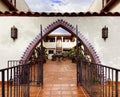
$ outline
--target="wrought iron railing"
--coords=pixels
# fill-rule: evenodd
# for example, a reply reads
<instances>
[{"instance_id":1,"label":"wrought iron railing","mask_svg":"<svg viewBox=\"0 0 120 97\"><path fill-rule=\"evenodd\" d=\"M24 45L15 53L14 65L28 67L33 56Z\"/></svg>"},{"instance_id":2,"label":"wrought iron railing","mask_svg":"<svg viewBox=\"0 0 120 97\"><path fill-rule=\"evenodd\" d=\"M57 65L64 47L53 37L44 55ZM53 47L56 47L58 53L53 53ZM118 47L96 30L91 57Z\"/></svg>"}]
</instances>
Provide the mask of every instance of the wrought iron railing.
<instances>
[{"instance_id":1,"label":"wrought iron railing","mask_svg":"<svg viewBox=\"0 0 120 97\"><path fill-rule=\"evenodd\" d=\"M43 71L42 61L38 60L35 60L30 62L24 63L24 61L17 61L13 60L15 61L10 61L8 62L9 66L8 68L2 69L0 71L0 82L1 80L0 87L0 95L2 95L2 97L30 97L30 90L31 90L30 86L36 85L42 87L43 83L43 72L40 71ZM119 74L120 76L120 70L110 67L99 64L94 63L90 62L82 61L78 61L77 68L77 76L78 84L82 85L88 93L89 93L90 97L120 97L120 85L119 80L120 82Z\"/></svg>"},{"instance_id":2,"label":"wrought iron railing","mask_svg":"<svg viewBox=\"0 0 120 97\"><path fill-rule=\"evenodd\" d=\"M29 75L30 69L29 67L30 63L25 63L27 64L22 65L24 64L16 66L11 66L7 68L0 70L0 74L1 78L0 80L2 81L2 83L0 86L1 90L0 94L1 93L0 95L2 95L2 97L29 97L29 80L26 79L29 79Z\"/></svg>"},{"instance_id":3,"label":"wrought iron railing","mask_svg":"<svg viewBox=\"0 0 120 97\"><path fill-rule=\"evenodd\" d=\"M25 61L12 60L14 61L8 61L8 68L2 69L0 71L0 77L1 75L0 82L1 80L0 89L0 95L2 95L2 97L30 97L30 86L37 85L42 86L43 82L42 75L41 69L42 69L41 67L42 61L36 60L38 61L33 61L25 63L23 62Z\"/></svg>"},{"instance_id":4,"label":"wrought iron railing","mask_svg":"<svg viewBox=\"0 0 120 97\"><path fill-rule=\"evenodd\" d=\"M117 69L110 67L99 64L94 63L90 62L83 61L79 61L78 68L78 76L79 84L83 86L85 89L90 95L90 97L120 97L120 82L119 84L120 78L119 79L120 70L118 69Z\"/></svg>"}]
</instances>

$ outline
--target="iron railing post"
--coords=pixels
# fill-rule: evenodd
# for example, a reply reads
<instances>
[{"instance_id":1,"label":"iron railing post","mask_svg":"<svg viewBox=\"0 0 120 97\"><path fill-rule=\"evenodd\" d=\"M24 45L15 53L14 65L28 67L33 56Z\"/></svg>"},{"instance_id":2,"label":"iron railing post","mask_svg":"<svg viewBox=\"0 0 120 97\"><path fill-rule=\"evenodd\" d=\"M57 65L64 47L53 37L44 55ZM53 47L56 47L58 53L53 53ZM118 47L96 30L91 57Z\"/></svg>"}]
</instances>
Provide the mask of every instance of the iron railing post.
<instances>
[{"instance_id":1,"label":"iron railing post","mask_svg":"<svg viewBox=\"0 0 120 97\"><path fill-rule=\"evenodd\" d=\"M76 65L77 71L77 86L78 86L80 82L81 85L80 80L80 65L81 63L79 61L78 48L78 26L76 24L76 40L77 38L76 45L76 54L75 52L76 56L76 60L77 64L76 63L77 67Z\"/></svg>"},{"instance_id":2,"label":"iron railing post","mask_svg":"<svg viewBox=\"0 0 120 97\"><path fill-rule=\"evenodd\" d=\"M5 84L4 86L5 82L5 78L4 69L2 72L2 97L5 97Z\"/></svg>"},{"instance_id":3,"label":"iron railing post","mask_svg":"<svg viewBox=\"0 0 120 97\"><path fill-rule=\"evenodd\" d=\"M82 61L80 61L80 67L79 65L80 70L79 68L79 73L80 77L79 75L80 82L81 87L82 85L82 67L83 69L82 65Z\"/></svg>"},{"instance_id":4,"label":"iron railing post","mask_svg":"<svg viewBox=\"0 0 120 97\"><path fill-rule=\"evenodd\" d=\"M30 97L30 73L31 61L28 65L27 63L28 73L28 81L27 79L28 83L27 81L28 88L27 86L28 90L27 88L28 91L27 96Z\"/></svg>"},{"instance_id":5,"label":"iron railing post","mask_svg":"<svg viewBox=\"0 0 120 97\"><path fill-rule=\"evenodd\" d=\"M41 67L40 65L41 69L41 87L43 87L43 53L44 55L43 51L43 47L42 34L42 25L40 25L41 31L41 54L40 52L41 56Z\"/></svg>"},{"instance_id":6,"label":"iron railing post","mask_svg":"<svg viewBox=\"0 0 120 97\"><path fill-rule=\"evenodd\" d=\"M40 66L40 59L38 59L37 62L37 83L39 86L40 82L40 69L41 71Z\"/></svg>"},{"instance_id":7,"label":"iron railing post","mask_svg":"<svg viewBox=\"0 0 120 97\"><path fill-rule=\"evenodd\" d=\"M116 70L116 97L120 96L118 94L118 70Z\"/></svg>"}]
</instances>

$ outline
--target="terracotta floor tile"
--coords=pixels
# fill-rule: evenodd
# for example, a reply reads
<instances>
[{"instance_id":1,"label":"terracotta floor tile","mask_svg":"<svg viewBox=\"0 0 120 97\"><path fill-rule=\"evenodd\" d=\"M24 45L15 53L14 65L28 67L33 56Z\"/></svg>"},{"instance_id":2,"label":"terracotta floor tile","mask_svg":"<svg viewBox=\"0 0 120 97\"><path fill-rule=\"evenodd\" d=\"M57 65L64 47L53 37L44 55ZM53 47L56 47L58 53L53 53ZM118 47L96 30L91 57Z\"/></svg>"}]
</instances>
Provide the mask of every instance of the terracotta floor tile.
<instances>
[{"instance_id":1,"label":"terracotta floor tile","mask_svg":"<svg viewBox=\"0 0 120 97\"><path fill-rule=\"evenodd\" d=\"M52 92L51 90L51 95L60 95L61 93L61 91L57 91L53 90Z\"/></svg>"},{"instance_id":2,"label":"terracotta floor tile","mask_svg":"<svg viewBox=\"0 0 120 97\"><path fill-rule=\"evenodd\" d=\"M57 91L61 90L61 87L52 87L51 91L52 89L52 91L57 90L59 90Z\"/></svg>"},{"instance_id":3,"label":"terracotta floor tile","mask_svg":"<svg viewBox=\"0 0 120 97\"><path fill-rule=\"evenodd\" d=\"M83 91L72 91L71 90L72 94L76 95L77 94L83 94Z\"/></svg>"},{"instance_id":4,"label":"terracotta floor tile","mask_svg":"<svg viewBox=\"0 0 120 97\"><path fill-rule=\"evenodd\" d=\"M40 91L40 94L43 95L50 95L50 91L42 91L44 90Z\"/></svg>"},{"instance_id":5,"label":"terracotta floor tile","mask_svg":"<svg viewBox=\"0 0 120 97\"><path fill-rule=\"evenodd\" d=\"M60 87L62 85L60 84L53 84L53 87L57 87L56 86Z\"/></svg>"},{"instance_id":6,"label":"terracotta floor tile","mask_svg":"<svg viewBox=\"0 0 120 97\"><path fill-rule=\"evenodd\" d=\"M63 86L62 85L61 90L70 91L71 90L70 86Z\"/></svg>"},{"instance_id":7,"label":"terracotta floor tile","mask_svg":"<svg viewBox=\"0 0 120 97\"><path fill-rule=\"evenodd\" d=\"M69 94L70 96L71 92L72 91L62 91L62 95L68 95Z\"/></svg>"},{"instance_id":8,"label":"terracotta floor tile","mask_svg":"<svg viewBox=\"0 0 120 97\"><path fill-rule=\"evenodd\" d=\"M61 97L61 95L51 95L48 97Z\"/></svg>"},{"instance_id":9,"label":"terracotta floor tile","mask_svg":"<svg viewBox=\"0 0 120 97\"><path fill-rule=\"evenodd\" d=\"M69 84L63 84L60 86L69 86Z\"/></svg>"},{"instance_id":10,"label":"terracotta floor tile","mask_svg":"<svg viewBox=\"0 0 120 97\"><path fill-rule=\"evenodd\" d=\"M74 97L71 95L63 95L60 97Z\"/></svg>"},{"instance_id":11,"label":"terracotta floor tile","mask_svg":"<svg viewBox=\"0 0 120 97\"><path fill-rule=\"evenodd\" d=\"M73 95L73 97L87 97L87 96L83 94L78 94L80 95Z\"/></svg>"},{"instance_id":12,"label":"terracotta floor tile","mask_svg":"<svg viewBox=\"0 0 120 97\"><path fill-rule=\"evenodd\" d=\"M37 97L51 97L48 95L40 95Z\"/></svg>"}]
</instances>

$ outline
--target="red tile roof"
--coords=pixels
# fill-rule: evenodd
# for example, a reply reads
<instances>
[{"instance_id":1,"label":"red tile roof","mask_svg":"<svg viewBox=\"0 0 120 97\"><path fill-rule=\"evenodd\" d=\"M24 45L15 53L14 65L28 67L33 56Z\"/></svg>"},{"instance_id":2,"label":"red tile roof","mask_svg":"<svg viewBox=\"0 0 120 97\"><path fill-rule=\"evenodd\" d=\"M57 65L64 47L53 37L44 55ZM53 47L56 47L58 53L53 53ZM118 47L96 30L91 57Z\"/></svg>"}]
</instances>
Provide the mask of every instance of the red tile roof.
<instances>
[{"instance_id":1,"label":"red tile roof","mask_svg":"<svg viewBox=\"0 0 120 97\"><path fill-rule=\"evenodd\" d=\"M120 13L118 12L113 12L115 13L109 12L99 12L101 13L93 12L77 12L79 13L73 12L69 13L67 12L63 13L57 12L49 12L51 13L43 12L26 12L20 11L22 12L14 11L10 11L12 12L8 11L2 12L0 10L0 16L37 16L35 17L39 16L37 17L42 16L66 16L70 17L74 16L78 17L76 16L120 16Z\"/></svg>"}]
</instances>

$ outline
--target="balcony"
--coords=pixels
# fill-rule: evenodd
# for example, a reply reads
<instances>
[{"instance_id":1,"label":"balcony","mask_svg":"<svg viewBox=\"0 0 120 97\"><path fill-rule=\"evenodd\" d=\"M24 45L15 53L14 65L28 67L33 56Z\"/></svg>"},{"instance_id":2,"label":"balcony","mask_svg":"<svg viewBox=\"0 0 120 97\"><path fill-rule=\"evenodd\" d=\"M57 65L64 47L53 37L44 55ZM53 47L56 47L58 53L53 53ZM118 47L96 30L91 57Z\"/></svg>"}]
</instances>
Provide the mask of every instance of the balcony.
<instances>
[{"instance_id":1,"label":"balcony","mask_svg":"<svg viewBox=\"0 0 120 97\"><path fill-rule=\"evenodd\" d=\"M62 42L62 48L69 49L70 49L76 46L76 42Z\"/></svg>"},{"instance_id":2,"label":"balcony","mask_svg":"<svg viewBox=\"0 0 120 97\"><path fill-rule=\"evenodd\" d=\"M61 47L62 45L62 48L69 49L75 47L76 43L77 42L63 42L59 45L56 44L58 43L54 42L44 42L43 44L45 48L56 48L57 46L59 47L60 46Z\"/></svg>"},{"instance_id":3,"label":"balcony","mask_svg":"<svg viewBox=\"0 0 120 97\"><path fill-rule=\"evenodd\" d=\"M56 48L56 42L44 42L43 45L45 48Z\"/></svg>"}]
</instances>

